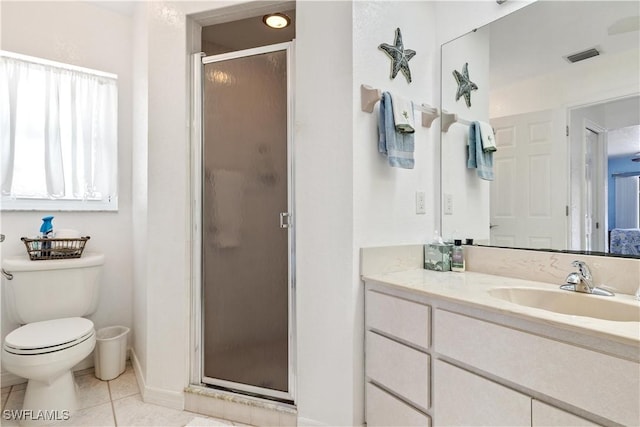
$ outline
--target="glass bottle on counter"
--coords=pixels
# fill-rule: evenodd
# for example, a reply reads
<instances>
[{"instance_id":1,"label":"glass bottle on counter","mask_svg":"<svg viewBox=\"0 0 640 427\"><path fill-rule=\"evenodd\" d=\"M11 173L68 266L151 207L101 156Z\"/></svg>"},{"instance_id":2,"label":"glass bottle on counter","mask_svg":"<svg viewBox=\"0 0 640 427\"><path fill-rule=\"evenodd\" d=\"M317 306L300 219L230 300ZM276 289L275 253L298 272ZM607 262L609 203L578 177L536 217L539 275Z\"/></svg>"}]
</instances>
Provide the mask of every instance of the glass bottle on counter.
<instances>
[{"instance_id":1,"label":"glass bottle on counter","mask_svg":"<svg viewBox=\"0 0 640 427\"><path fill-rule=\"evenodd\" d=\"M464 253L462 245L462 241L458 239L454 240L454 245L452 253L451 270L457 272L465 272L465 264Z\"/></svg>"}]
</instances>

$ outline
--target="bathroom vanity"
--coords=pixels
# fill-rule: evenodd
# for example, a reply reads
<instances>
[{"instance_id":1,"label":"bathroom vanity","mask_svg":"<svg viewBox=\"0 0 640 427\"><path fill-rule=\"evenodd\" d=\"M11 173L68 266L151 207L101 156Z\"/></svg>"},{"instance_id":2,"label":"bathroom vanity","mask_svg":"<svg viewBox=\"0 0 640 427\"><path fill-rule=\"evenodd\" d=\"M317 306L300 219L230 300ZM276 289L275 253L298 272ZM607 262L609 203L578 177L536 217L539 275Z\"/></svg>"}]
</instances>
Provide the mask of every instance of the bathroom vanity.
<instances>
[{"instance_id":1,"label":"bathroom vanity","mask_svg":"<svg viewBox=\"0 0 640 427\"><path fill-rule=\"evenodd\" d=\"M551 284L471 272L461 273L446 273L415 269L385 273L364 274L365 290L365 338L366 416L368 426L459 426L463 425L548 426L640 425L640 318L633 321L616 321L558 313L513 303L492 295L491 290L513 288L544 292L558 288ZM614 298L630 310L630 317L639 315L640 307L631 295L619 295ZM575 297L606 298L586 294Z\"/></svg>"}]
</instances>

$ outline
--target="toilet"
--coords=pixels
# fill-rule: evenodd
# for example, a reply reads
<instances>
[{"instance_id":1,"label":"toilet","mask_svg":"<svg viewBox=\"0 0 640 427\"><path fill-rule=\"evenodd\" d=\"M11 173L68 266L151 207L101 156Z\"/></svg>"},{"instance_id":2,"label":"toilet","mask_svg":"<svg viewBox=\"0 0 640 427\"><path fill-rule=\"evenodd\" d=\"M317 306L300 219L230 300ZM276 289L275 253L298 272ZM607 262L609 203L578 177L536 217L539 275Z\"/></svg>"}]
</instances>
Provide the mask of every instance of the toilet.
<instances>
[{"instance_id":1,"label":"toilet","mask_svg":"<svg viewBox=\"0 0 640 427\"><path fill-rule=\"evenodd\" d=\"M83 317L95 312L98 302L100 277L105 255L97 253L85 253L81 258L52 260L31 261L27 256L7 257L2 262L2 267L8 274L3 281L5 306L9 319L21 326L8 334L3 342L2 363L5 370L28 380L23 407L23 413L38 415L46 414L62 419L77 409L76 387L72 371L73 367L92 353L96 343L96 332L92 321ZM21 421L23 425L44 423L42 419L35 421L26 419Z\"/></svg>"}]
</instances>

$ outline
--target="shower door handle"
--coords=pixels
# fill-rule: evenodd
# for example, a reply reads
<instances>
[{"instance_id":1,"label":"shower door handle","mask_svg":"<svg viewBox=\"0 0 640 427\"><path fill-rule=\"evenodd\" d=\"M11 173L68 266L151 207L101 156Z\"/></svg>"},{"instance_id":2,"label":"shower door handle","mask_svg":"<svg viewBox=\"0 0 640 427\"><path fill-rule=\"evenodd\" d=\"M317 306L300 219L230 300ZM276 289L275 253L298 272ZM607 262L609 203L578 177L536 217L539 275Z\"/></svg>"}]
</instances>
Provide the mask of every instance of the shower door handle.
<instances>
[{"instance_id":1,"label":"shower door handle","mask_svg":"<svg viewBox=\"0 0 640 427\"><path fill-rule=\"evenodd\" d=\"M286 229L287 228L291 228L291 214L287 212L282 212L279 214L280 220L280 228Z\"/></svg>"}]
</instances>

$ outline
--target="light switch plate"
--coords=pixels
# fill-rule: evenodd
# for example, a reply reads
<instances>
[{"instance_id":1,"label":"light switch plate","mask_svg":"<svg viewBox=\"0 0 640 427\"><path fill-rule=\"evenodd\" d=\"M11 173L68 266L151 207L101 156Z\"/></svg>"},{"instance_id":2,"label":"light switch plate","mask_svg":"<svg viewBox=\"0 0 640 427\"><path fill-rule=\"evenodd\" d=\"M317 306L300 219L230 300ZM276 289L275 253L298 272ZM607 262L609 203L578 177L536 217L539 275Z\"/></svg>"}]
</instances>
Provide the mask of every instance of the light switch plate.
<instances>
[{"instance_id":1,"label":"light switch plate","mask_svg":"<svg viewBox=\"0 0 640 427\"><path fill-rule=\"evenodd\" d=\"M451 194L444 194L444 202L443 200L444 205L443 210L445 215L452 215L453 213L453 195Z\"/></svg>"},{"instance_id":2,"label":"light switch plate","mask_svg":"<svg viewBox=\"0 0 640 427\"><path fill-rule=\"evenodd\" d=\"M426 203L425 192L423 191L416 191L416 214L426 214Z\"/></svg>"}]
</instances>

